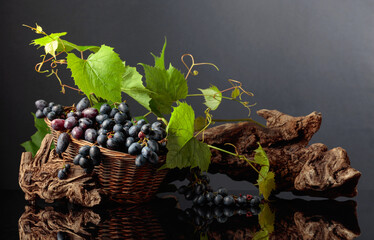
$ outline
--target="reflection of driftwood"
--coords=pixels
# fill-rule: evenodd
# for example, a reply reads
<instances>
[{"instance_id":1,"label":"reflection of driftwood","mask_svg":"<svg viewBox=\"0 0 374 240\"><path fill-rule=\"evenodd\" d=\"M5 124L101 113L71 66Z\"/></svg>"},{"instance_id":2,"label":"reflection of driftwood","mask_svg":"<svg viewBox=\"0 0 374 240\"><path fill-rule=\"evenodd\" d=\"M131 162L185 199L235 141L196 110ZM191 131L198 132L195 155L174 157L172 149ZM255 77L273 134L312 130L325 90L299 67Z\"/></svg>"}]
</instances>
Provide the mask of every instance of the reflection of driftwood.
<instances>
[{"instance_id":1,"label":"reflection of driftwood","mask_svg":"<svg viewBox=\"0 0 374 240\"><path fill-rule=\"evenodd\" d=\"M27 239L57 239L57 232L62 232L68 236L68 239L91 239L91 234L87 231L90 228L88 224L98 225L100 221L100 216L89 209L81 209L78 211L70 211L64 214L60 212L54 211L52 207L48 207L42 210L36 210L35 208L27 206L25 211L19 220L19 233L20 239L26 240Z\"/></svg>"},{"instance_id":2,"label":"reflection of driftwood","mask_svg":"<svg viewBox=\"0 0 374 240\"><path fill-rule=\"evenodd\" d=\"M282 200L278 199L270 204L275 214L274 232L270 235L269 239L274 240L292 239L309 240L315 239L322 240L351 240L357 238L360 234L360 230L358 224L356 212L356 203L353 201L340 202L336 201L316 201L294 200ZM224 224L213 223L210 228L209 235L209 239L250 239L260 230L257 221L253 222L253 217L247 219L242 216L234 216L228 220L228 222Z\"/></svg>"},{"instance_id":3,"label":"reflection of driftwood","mask_svg":"<svg viewBox=\"0 0 374 240\"><path fill-rule=\"evenodd\" d=\"M22 153L19 176L19 183L21 188L25 193L25 200L34 201L39 197L47 202L52 202L57 199L67 198L70 202L90 207L99 204L101 200L101 196L94 180L91 176L84 173L83 169L72 164L67 179L61 180L57 178L57 171L63 167L63 161L57 157L54 150L50 151L50 147L52 142L52 135L48 134L44 139L39 150L33 159L32 154L28 152Z\"/></svg>"},{"instance_id":4,"label":"reflection of driftwood","mask_svg":"<svg viewBox=\"0 0 374 240\"><path fill-rule=\"evenodd\" d=\"M254 155L254 151L258 146L259 141L269 157L271 170L275 172L277 191L291 191L297 194L334 198L340 196L354 197L357 193L356 187L361 173L350 166L350 162L345 150L339 147L329 150L324 144L318 143L307 146L308 142L320 127L322 118L321 114L314 112L304 117L293 117L282 113L276 110L263 110L256 112L267 120L267 129L251 122L243 122L235 124L225 124L207 129L204 136L204 141L209 144L235 152L233 147L223 144L230 143L235 145L239 154L243 154L251 159ZM212 149L212 163L208 171L214 173L218 172L226 174L236 180L245 180L255 183L257 178L256 172L243 160L239 160L235 157Z\"/></svg>"}]
</instances>

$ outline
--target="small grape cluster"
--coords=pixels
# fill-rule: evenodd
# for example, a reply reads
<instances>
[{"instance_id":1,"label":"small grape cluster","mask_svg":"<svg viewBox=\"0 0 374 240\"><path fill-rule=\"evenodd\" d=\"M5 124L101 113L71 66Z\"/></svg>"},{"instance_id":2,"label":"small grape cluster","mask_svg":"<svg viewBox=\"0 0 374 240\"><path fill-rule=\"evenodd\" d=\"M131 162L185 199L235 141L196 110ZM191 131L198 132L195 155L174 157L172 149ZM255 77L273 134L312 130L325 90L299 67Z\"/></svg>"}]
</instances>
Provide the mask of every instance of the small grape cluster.
<instances>
[{"instance_id":1,"label":"small grape cluster","mask_svg":"<svg viewBox=\"0 0 374 240\"><path fill-rule=\"evenodd\" d=\"M58 104L56 104L53 102L48 103L44 100L37 100L35 103L37 110L35 114L36 117L38 118L42 118L46 117L51 121L57 118L64 118L65 116L64 109L62 105Z\"/></svg>"},{"instance_id":2,"label":"small grape cluster","mask_svg":"<svg viewBox=\"0 0 374 240\"><path fill-rule=\"evenodd\" d=\"M65 164L63 168L58 170L58 174L57 175L60 180L65 179L70 171L70 166L71 168L70 164Z\"/></svg>"},{"instance_id":3,"label":"small grape cluster","mask_svg":"<svg viewBox=\"0 0 374 240\"><path fill-rule=\"evenodd\" d=\"M91 146L85 145L80 148L77 155L74 157L73 162L74 165L79 165L83 168L86 173L90 173L93 171L94 167L100 165L101 161L101 152L99 147L95 146Z\"/></svg>"}]
</instances>

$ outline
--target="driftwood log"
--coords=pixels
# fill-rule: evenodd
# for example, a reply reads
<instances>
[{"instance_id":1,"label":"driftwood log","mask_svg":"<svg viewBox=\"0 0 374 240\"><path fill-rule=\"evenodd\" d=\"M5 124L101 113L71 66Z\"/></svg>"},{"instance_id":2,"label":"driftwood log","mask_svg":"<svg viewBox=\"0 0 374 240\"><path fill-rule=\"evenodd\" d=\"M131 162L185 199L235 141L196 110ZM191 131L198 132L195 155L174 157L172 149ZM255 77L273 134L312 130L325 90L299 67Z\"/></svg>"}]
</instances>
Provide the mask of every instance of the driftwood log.
<instances>
[{"instance_id":1,"label":"driftwood log","mask_svg":"<svg viewBox=\"0 0 374 240\"><path fill-rule=\"evenodd\" d=\"M204 141L209 144L234 152L234 148L224 143L231 143L236 146L238 153L250 158L254 158L254 151L258 146L257 141L261 144L270 159L270 169L275 172L276 192L290 191L297 195L306 195L333 198L341 196L352 197L357 194L357 184L361 173L350 166L350 162L346 151L339 147L329 150L323 143L316 143L308 146L310 139L320 128L322 117L320 113L314 112L306 116L298 117L293 117L275 110L262 109L256 113L266 119L266 128L251 122L242 122L234 124L224 124L205 130ZM212 157L209 172L226 174L234 180L246 180L255 184L258 175L244 160L240 160L234 156L212 149ZM199 135L200 140L203 135Z\"/></svg>"},{"instance_id":2,"label":"driftwood log","mask_svg":"<svg viewBox=\"0 0 374 240\"><path fill-rule=\"evenodd\" d=\"M29 201L34 201L40 198L50 203L60 199L68 199L70 202L89 207L99 204L101 200L100 189L92 175L86 174L82 168L72 165L67 179L61 180L57 177L58 170L63 167L63 160L59 158L51 148L52 140L53 140L52 135L47 134L43 140L40 148L33 159L31 152L25 152L22 154L19 174L19 184L25 195L25 199Z\"/></svg>"}]
</instances>

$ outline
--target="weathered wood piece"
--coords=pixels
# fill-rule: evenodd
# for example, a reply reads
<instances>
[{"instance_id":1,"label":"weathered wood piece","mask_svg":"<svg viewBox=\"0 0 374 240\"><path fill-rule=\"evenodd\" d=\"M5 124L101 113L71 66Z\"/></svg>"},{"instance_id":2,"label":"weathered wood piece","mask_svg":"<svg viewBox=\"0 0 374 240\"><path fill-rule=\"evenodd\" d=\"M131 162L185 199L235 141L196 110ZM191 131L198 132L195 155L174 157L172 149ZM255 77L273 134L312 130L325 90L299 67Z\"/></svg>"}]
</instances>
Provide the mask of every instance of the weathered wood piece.
<instances>
[{"instance_id":1,"label":"weathered wood piece","mask_svg":"<svg viewBox=\"0 0 374 240\"><path fill-rule=\"evenodd\" d=\"M100 190L94 178L90 175L86 174L82 168L72 165L67 179L61 180L57 177L58 170L62 168L64 161L58 158L54 150L51 150L52 139L52 135L48 134L44 139L39 150L33 159L31 152L25 152L22 154L19 173L19 184L21 188L25 193L25 200L34 201L38 198L44 199L45 201L50 203L58 199L68 199L70 202L78 204L82 206L92 207L100 203L101 199Z\"/></svg>"},{"instance_id":2,"label":"weathered wood piece","mask_svg":"<svg viewBox=\"0 0 374 240\"><path fill-rule=\"evenodd\" d=\"M290 191L298 195L306 195L333 198L341 196L352 197L357 194L357 184L361 173L350 166L350 162L346 151L339 147L329 150L323 143L317 143L307 146L311 138L320 128L322 117L320 113L314 112L306 116L298 117L293 117L275 110L262 109L256 113L267 120L266 128L251 122L243 122L232 124L228 123L207 129L204 135L204 142L234 152L234 148L224 143L231 143L236 146L238 153L250 158L254 158L254 151L258 146L257 141L261 144L270 159L270 169L276 173L276 192ZM209 172L226 174L234 180L246 180L255 184L258 175L244 160L240 160L234 156L212 149L212 157ZM202 138L201 134L197 137Z\"/></svg>"}]
</instances>

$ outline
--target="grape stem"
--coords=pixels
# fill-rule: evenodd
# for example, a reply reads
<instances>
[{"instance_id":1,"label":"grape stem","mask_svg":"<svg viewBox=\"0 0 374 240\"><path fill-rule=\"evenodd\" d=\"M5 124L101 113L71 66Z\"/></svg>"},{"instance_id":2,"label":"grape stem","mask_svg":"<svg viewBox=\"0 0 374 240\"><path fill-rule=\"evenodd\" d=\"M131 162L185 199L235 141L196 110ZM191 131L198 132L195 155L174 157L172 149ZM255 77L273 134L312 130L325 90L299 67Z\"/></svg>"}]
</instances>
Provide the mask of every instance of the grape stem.
<instances>
[{"instance_id":1,"label":"grape stem","mask_svg":"<svg viewBox=\"0 0 374 240\"><path fill-rule=\"evenodd\" d=\"M233 122L244 121L248 121L256 124L264 128L266 128L266 126L250 118L245 118L243 119L212 119L213 122Z\"/></svg>"}]
</instances>

